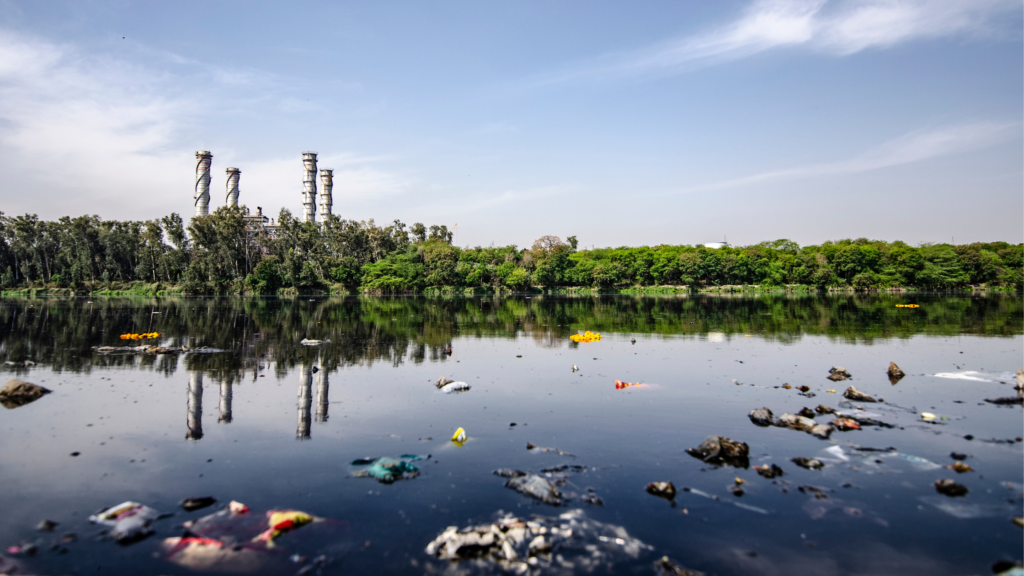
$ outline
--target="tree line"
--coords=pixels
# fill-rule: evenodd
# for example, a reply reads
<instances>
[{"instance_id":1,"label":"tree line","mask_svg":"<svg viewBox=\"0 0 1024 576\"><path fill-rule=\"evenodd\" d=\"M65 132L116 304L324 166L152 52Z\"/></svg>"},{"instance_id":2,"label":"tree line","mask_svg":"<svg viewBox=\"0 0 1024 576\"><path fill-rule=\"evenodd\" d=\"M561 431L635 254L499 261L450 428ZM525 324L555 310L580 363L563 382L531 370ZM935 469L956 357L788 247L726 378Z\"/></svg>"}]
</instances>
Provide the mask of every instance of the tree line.
<instances>
[{"instance_id":1,"label":"tree line","mask_svg":"<svg viewBox=\"0 0 1024 576\"><path fill-rule=\"evenodd\" d=\"M944 290L983 285L1021 290L1024 285L1024 245L1001 242L962 244L909 244L865 239L831 241L805 247L785 239L748 246L710 249L703 246L667 245L580 250L576 237L543 236L526 249L517 246L461 248L452 245L452 232L445 226L407 225L397 220L386 226L330 216L321 223L304 223L282 209L274 237L259 233L245 222L246 208L225 206L187 223L177 214L146 221L106 221L95 215L44 221L33 215L9 217L0 212L0 285L4 290L58 288L81 292L136 288L190 294L260 294L333 292L396 293L605 289L610 290L641 290L667 286L697 288L750 285L767 288L848 289L865 290L895 288Z\"/></svg>"}]
</instances>

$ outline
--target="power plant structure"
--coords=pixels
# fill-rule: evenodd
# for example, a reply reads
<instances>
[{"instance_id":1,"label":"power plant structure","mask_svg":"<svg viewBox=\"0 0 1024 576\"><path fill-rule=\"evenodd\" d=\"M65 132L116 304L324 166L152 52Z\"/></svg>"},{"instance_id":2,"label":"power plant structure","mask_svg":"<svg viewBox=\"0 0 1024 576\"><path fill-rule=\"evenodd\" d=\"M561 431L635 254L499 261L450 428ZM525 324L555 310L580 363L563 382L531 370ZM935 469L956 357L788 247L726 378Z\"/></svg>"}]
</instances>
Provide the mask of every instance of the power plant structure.
<instances>
[{"instance_id":1,"label":"power plant structure","mask_svg":"<svg viewBox=\"0 0 1024 576\"><path fill-rule=\"evenodd\" d=\"M194 192L195 217L209 216L211 172L213 154L206 150L195 151L196 162L196 176ZM303 176L303 187L302 191L303 207L302 222L317 222L317 152L302 152ZM325 168L318 171L321 185L319 214L323 222L333 213L333 169ZM246 210L245 220L247 225L256 236L266 235L275 236L281 227L271 219L263 215L261 207L257 207L257 213L254 217ZM241 170L235 167L226 167L225 206L238 206L240 192L239 185Z\"/></svg>"},{"instance_id":2,"label":"power plant structure","mask_svg":"<svg viewBox=\"0 0 1024 576\"><path fill-rule=\"evenodd\" d=\"M320 203L320 209L321 221L326 221L328 216L332 214L332 209L333 201L332 197L333 183L333 169L325 168L320 170L320 174L322 189Z\"/></svg>"},{"instance_id":3,"label":"power plant structure","mask_svg":"<svg viewBox=\"0 0 1024 576\"><path fill-rule=\"evenodd\" d=\"M194 195L195 205L195 216L206 216L209 212L209 200L210 202L209 188L211 177L210 172L213 154L208 151L198 151L194 154L197 160L196 167L196 178Z\"/></svg>"},{"instance_id":4,"label":"power plant structure","mask_svg":"<svg viewBox=\"0 0 1024 576\"><path fill-rule=\"evenodd\" d=\"M241 170L232 166L226 169L227 178L226 185L226 205L236 207L238 206L239 189L239 182Z\"/></svg>"},{"instance_id":5,"label":"power plant structure","mask_svg":"<svg viewBox=\"0 0 1024 576\"><path fill-rule=\"evenodd\" d=\"M302 152L302 159L304 168L303 185L303 222L315 222L316 213L315 210L317 188L316 184L317 168L317 153L313 152Z\"/></svg>"}]
</instances>

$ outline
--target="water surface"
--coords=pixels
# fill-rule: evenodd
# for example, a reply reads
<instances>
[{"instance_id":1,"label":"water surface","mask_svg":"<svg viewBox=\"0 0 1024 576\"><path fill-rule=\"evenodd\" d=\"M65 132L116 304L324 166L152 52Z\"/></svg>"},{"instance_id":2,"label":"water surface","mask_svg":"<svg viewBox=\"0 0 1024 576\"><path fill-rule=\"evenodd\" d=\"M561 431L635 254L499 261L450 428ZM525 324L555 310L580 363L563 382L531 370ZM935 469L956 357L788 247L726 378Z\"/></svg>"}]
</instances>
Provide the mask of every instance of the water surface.
<instances>
[{"instance_id":1,"label":"water surface","mask_svg":"<svg viewBox=\"0 0 1024 576\"><path fill-rule=\"evenodd\" d=\"M293 508L332 520L329 530L296 530L284 544L299 562L267 565L268 573L313 572L437 573L470 569L434 559L423 548L447 527L491 522L497 513L552 516L580 507L590 519L621 527L652 548L609 568L609 572L651 574L651 562L665 554L683 566L708 573L986 574L994 561L1022 559L1022 532L1009 518L1021 515L1024 457L1022 408L995 406L984 399L1014 396L1012 373L1023 366L1024 302L1019 295L967 296L456 298L0 300L0 356L7 374L54 390L36 402L0 413L0 541L5 547L32 540L40 547L37 556L5 555L31 574L190 574L165 559L160 541L183 534L182 524L236 500L256 511ZM862 407L892 426L834 433L829 441L784 428L754 426L746 414L764 406L778 415L821 404L838 409ZM105 539L87 516L129 499L175 515L155 522L155 535L125 547ZM561 489L572 497L565 507L552 507L512 491L491 471L503 467L535 472L565 463L586 466ZM744 441L750 447L750 464L776 463L786 474L773 482L748 469L708 465L684 452L712 434ZM419 477L388 485L355 476L354 458L422 454ZM100 354L93 347L126 345L119 334L156 331L162 347L208 347L222 352L146 355ZM648 494L645 485L668 480L681 490L673 503ZM472 385L467 393L442 395L433 384L441 375ZM177 502L191 496L214 496L219 504L193 513L182 510ZM945 477L969 487L965 497L939 495L932 484ZM848 385L885 400L879 404L849 403L840 396ZM949 471L950 452L964 453L974 473ZM803 470L788 459L802 456L822 459L824 470ZM853 381L833 383L825 378L835 364L848 368ZM598 342L573 344L568 336L588 329L603 334ZM884 371L894 360L908 375L892 385ZM50 543L63 533L76 532L78 540L52 551ZM43 518L60 522L54 534L35 530ZM469 435L463 447L448 441L459 426ZM603 507L581 501L588 488L603 500ZM527 443L571 453L527 451ZM744 481L742 497L729 492L738 477ZM303 338L331 341L315 347L299 344ZM313 567L308 560L322 554L327 564ZM646 385L616 389L616 380ZM856 446L893 449L858 453ZM935 413L936 421L922 422L921 412Z\"/></svg>"}]
</instances>

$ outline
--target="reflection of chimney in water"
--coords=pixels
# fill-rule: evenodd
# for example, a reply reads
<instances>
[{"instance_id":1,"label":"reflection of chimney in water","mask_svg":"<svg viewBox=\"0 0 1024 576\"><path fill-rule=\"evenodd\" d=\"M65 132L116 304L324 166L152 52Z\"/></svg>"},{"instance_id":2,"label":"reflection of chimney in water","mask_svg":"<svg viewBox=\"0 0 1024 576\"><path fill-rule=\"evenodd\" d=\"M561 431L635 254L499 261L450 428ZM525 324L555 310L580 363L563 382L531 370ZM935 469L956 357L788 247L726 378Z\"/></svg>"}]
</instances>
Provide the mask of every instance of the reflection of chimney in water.
<instances>
[{"instance_id":1,"label":"reflection of chimney in water","mask_svg":"<svg viewBox=\"0 0 1024 576\"><path fill-rule=\"evenodd\" d=\"M202 406L203 376L201 371L192 371L189 375L189 381L187 401L187 429L186 440L199 440L203 436L201 419L202 415Z\"/></svg>"},{"instance_id":2,"label":"reflection of chimney in water","mask_svg":"<svg viewBox=\"0 0 1024 576\"><path fill-rule=\"evenodd\" d=\"M300 381L298 391L298 427L296 435L299 440L310 438L311 409L312 403L312 372L310 366L303 365L300 370Z\"/></svg>"},{"instance_id":3,"label":"reflection of chimney in water","mask_svg":"<svg viewBox=\"0 0 1024 576\"><path fill-rule=\"evenodd\" d=\"M217 422L224 423L228 423L232 422L232 398L233 394L232 389L232 384L229 382L222 382L220 385L220 415Z\"/></svg>"},{"instance_id":4,"label":"reflection of chimney in water","mask_svg":"<svg viewBox=\"0 0 1024 576\"><path fill-rule=\"evenodd\" d=\"M321 369L317 374L317 405L315 415L315 422L326 422L328 419L328 396L329 386L328 375L326 370Z\"/></svg>"}]
</instances>

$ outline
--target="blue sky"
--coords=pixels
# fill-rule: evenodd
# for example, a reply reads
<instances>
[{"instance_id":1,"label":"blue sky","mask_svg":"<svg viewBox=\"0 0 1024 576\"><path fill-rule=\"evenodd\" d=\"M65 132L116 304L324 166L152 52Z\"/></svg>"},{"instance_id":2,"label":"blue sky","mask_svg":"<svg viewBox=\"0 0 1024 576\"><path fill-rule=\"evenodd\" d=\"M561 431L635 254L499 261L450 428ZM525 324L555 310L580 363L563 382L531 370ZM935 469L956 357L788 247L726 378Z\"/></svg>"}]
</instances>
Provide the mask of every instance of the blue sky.
<instances>
[{"instance_id":1,"label":"blue sky","mask_svg":"<svg viewBox=\"0 0 1024 576\"><path fill-rule=\"evenodd\" d=\"M94 213L106 218L149 219L174 211L191 215L195 149L214 151L211 209L224 204L225 167L241 168L240 202L276 215L282 207L301 214L301 151L319 151L321 167L335 168L334 212L347 219L457 225L458 245L529 245L542 234L576 235L583 245L693 244L723 238L740 245L786 237L805 244L853 236L919 242L1024 241L1022 3L1008 0L774 0L734 2L305 2L0 2L0 209L9 215L31 212L46 218Z\"/></svg>"}]
</instances>

